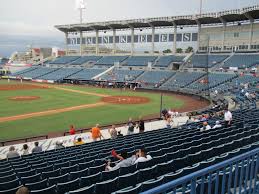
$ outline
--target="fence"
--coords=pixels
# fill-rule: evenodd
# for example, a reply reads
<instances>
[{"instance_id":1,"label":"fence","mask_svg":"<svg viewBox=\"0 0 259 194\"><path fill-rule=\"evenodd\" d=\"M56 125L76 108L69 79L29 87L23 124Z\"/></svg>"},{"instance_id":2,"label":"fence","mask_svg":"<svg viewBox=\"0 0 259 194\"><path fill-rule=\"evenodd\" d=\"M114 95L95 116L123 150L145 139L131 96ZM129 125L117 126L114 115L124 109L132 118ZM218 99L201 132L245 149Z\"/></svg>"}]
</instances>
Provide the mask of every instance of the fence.
<instances>
[{"instance_id":1,"label":"fence","mask_svg":"<svg viewBox=\"0 0 259 194\"><path fill-rule=\"evenodd\" d=\"M161 193L180 194L241 194L258 194L259 190L258 186L259 184L258 180L259 154L259 147L253 150L219 163L209 167L164 184L162 185L142 193L143 194L157 194Z\"/></svg>"}]
</instances>

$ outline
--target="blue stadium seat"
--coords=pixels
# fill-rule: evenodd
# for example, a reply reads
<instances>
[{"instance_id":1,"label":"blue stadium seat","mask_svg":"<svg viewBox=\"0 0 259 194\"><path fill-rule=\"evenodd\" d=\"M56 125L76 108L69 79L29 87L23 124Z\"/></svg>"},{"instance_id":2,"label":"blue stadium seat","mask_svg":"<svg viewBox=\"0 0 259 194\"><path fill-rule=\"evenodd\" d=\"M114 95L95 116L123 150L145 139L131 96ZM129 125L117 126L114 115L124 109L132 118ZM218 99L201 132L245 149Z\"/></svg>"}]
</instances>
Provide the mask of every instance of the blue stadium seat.
<instances>
[{"instance_id":1,"label":"blue stadium seat","mask_svg":"<svg viewBox=\"0 0 259 194\"><path fill-rule=\"evenodd\" d=\"M64 183L68 181L69 179L69 173L55 177L50 177L49 180L49 185L53 185L59 183Z\"/></svg>"},{"instance_id":2,"label":"blue stadium seat","mask_svg":"<svg viewBox=\"0 0 259 194\"><path fill-rule=\"evenodd\" d=\"M117 191L111 194L139 194L141 190L141 184L140 184L135 187L128 187Z\"/></svg>"},{"instance_id":3,"label":"blue stadium seat","mask_svg":"<svg viewBox=\"0 0 259 194\"><path fill-rule=\"evenodd\" d=\"M56 169L56 170L44 172L42 172L42 177L43 179L51 177L55 177L60 175L60 169Z\"/></svg>"},{"instance_id":4,"label":"blue stadium seat","mask_svg":"<svg viewBox=\"0 0 259 194\"><path fill-rule=\"evenodd\" d=\"M95 189L95 185L94 184L88 187L80 188L81 189L71 191L66 194L87 194L85 193L90 194L94 193Z\"/></svg>"},{"instance_id":5,"label":"blue stadium seat","mask_svg":"<svg viewBox=\"0 0 259 194\"><path fill-rule=\"evenodd\" d=\"M30 191L33 190L40 190L46 188L47 188L48 184L48 180L46 179L40 181L38 182L30 183L26 183L25 185Z\"/></svg>"},{"instance_id":6,"label":"blue stadium seat","mask_svg":"<svg viewBox=\"0 0 259 194\"><path fill-rule=\"evenodd\" d=\"M89 174L92 175L105 170L105 165L107 164L103 164L98 166L89 167Z\"/></svg>"},{"instance_id":7,"label":"blue stadium seat","mask_svg":"<svg viewBox=\"0 0 259 194\"><path fill-rule=\"evenodd\" d=\"M30 176L25 177L21 177L21 182L22 184L31 183L37 182L41 180L41 174L40 173Z\"/></svg>"},{"instance_id":8,"label":"blue stadium seat","mask_svg":"<svg viewBox=\"0 0 259 194\"><path fill-rule=\"evenodd\" d=\"M0 183L0 190L6 190L18 187L20 184L19 179L17 178L13 180Z\"/></svg>"},{"instance_id":9,"label":"blue stadium seat","mask_svg":"<svg viewBox=\"0 0 259 194\"><path fill-rule=\"evenodd\" d=\"M77 171L70 172L70 179L73 180L77 178L84 177L88 175L88 168L85 169Z\"/></svg>"},{"instance_id":10,"label":"blue stadium seat","mask_svg":"<svg viewBox=\"0 0 259 194\"><path fill-rule=\"evenodd\" d=\"M159 177L161 178L149 180L142 183L141 184L141 192L143 192L153 188L159 186L163 184L163 181L164 177Z\"/></svg>"},{"instance_id":11,"label":"blue stadium seat","mask_svg":"<svg viewBox=\"0 0 259 194\"><path fill-rule=\"evenodd\" d=\"M139 170L138 182L140 183L154 178L156 174L157 166L153 166L153 167L142 169Z\"/></svg>"},{"instance_id":12,"label":"blue stadium seat","mask_svg":"<svg viewBox=\"0 0 259 194\"><path fill-rule=\"evenodd\" d=\"M136 164L135 164L133 165L132 165L128 167L121 167L120 170L120 176L123 175L131 173L134 173L136 170Z\"/></svg>"},{"instance_id":13,"label":"blue stadium seat","mask_svg":"<svg viewBox=\"0 0 259 194\"><path fill-rule=\"evenodd\" d=\"M81 187L87 187L93 184L95 184L95 183L100 181L101 179L101 172L99 172L99 173L85 177L81 177L80 184Z\"/></svg>"},{"instance_id":14,"label":"blue stadium seat","mask_svg":"<svg viewBox=\"0 0 259 194\"><path fill-rule=\"evenodd\" d=\"M17 177L16 173L12 172L14 173L7 175L9 176L1 176L0 179L0 183L11 181L16 179Z\"/></svg>"},{"instance_id":15,"label":"blue stadium seat","mask_svg":"<svg viewBox=\"0 0 259 194\"><path fill-rule=\"evenodd\" d=\"M79 188L79 179L76 179L74 180L62 183L58 183L57 186L57 192L60 193L64 193L66 192L75 190Z\"/></svg>"},{"instance_id":16,"label":"blue stadium seat","mask_svg":"<svg viewBox=\"0 0 259 194\"><path fill-rule=\"evenodd\" d=\"M164 175L164 182L166 183L174 180L182 176L183 172L183 169L181 169L175 172L169 173Z\"/></svg>"},{"instance_id":17,"label":"blue stadium seat","mask_svg":"<svg viewBox=\"0 0 259 194\"><path fill-rule=\"evenodd\" d=\"M79 169L82 170L93 166L94 164L94 160L86 162L82 163L79 163Z\"/></svg>"},{"instance_id":18,"label":"blue stadium seat","mask_svg":"<svg viewBox=\"0 0 259 194\"><path fill-rule=\"evenodd\" d=\"M52 186L42 189L38 190L33 190L29 192L32 194L57 194L56 187L56 185L52 185Z\"/></svg>"},{"instance_id":19,"label":"blue stadium seat","mask_svg":"<svg viewBox=\"0 0 259 194\"><path fill-rule=\"evenodd\" d=\"M37 171L37 173L41 173L46 172L53 171L53 165L48 165L50 166L40 167L35 167L35 168Z\"/></svg>"},{"instance_id":20,"label":"blue stadium seat","mask_svg":"<svg viewBox=\"0 0 259 194\"><path fill-rule=\"evenodd\" d=\"M64 174L69 173L73 171L77 171L78 170L78 166L76 163L75 165L66 167L62 167L60 170L61 175Z\"/></svg>"},{"instance_id":21,"label":"blue stadium seat","mask_svg":"<svg viewBox=\"0 0 259 194\"><path fill-rule=\"evenodd\" d=\"M21 185L10 189L2 190L0 190L0 194L15 194L17 190L21 187L23 186Z\"/></svg>"},{"instance_id":22,"label":"blue stadium seat","mask_svg":"<svg viewBox=\"0 0 259 194\"><path fill-rule=\"evenodd\" d=\"M48 166L48 163L46 162L38 163L38 162L34 164L32 164L29 162L32 166L32 168L36 169L39 168L43 168Z\"/></svg>"},{"instance_id":23,"label":"blue stadium seat","mask_svg":"<svg viewBox=\"0 0 259 194\"><path fill-rule=\"evenodd\" d=\"M32 170L21 172L19 172L18 175L20 177L26 177L31 176L36 174L36 170L34 169L30 169Z\"/></svg>"},{"instance_id":24,"label":"blue stadium seat","mask_svg":"<svg viewBox=\"0 0 259 194\"><path fill-rule=\"evenodd\" d=\"M102 181L107 181L105 180L113 179L119 176L119 170L121 169L115 169L117 170L107 171L102 171Z\"/></svg>"},{"instance_id":25,"label":"blue stadium seat","mask_svg":"<svg viewBox=\"0 0 259 194\"><path fill-rule=\"evenodd\" d=\"M118 179L118 189L122 189L130 186L134 186L137 185L138 181L138 179L137 181L139 174L138 176L139 172L140 171L136 171L133 173L131 173L119 176Z\"/></svg>"},{"instance_id":26,"label":"blue stadium seat","mask_svg":"<svg viewBox=\"0 0 259 194\"><path fill-rule=\"evenodd\" d=\"M85 159L83 158L78 158L80 159L76 159L70 160L70 164L71 166L77 164L86 162L85 161Z\"/></svg>"},{"instance_id":27,"label":"blue stadium seat","mask_svg":"<svg viewBox=\"0 0 259 194\"><path fill-rule=\"evenodd\" d=\"M69 167L70 164L68 160L67 162L57 163L54 164L54 169L57 169L65 167Z\"/></svg>"},{"instance_id":28,"label":"blue stadium seat","mask_svg":"<svg viewBox=\"0 0 259 194\"><path fill-rule=\"evenodd\" d=\"M98 194L109 194L117 190L117 184L118 178L116 178L114 179L102 182L96 183L95 193Z\"/></svg>"}]
</instances>

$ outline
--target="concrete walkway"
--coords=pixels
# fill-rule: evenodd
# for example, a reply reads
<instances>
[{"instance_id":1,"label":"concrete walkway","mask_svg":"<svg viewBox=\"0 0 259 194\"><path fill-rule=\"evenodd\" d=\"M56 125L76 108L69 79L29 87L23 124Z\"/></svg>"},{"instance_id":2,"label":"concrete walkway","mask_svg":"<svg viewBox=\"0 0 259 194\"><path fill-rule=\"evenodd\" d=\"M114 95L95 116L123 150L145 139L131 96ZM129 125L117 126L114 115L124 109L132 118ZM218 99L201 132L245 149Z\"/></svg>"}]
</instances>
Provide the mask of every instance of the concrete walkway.
<instances>
[{"instance_id":1,"label":"concrete walkway","mask_svg":"<svg viewBox=\"0 0 259 194\"><path fill-rule=\"evenodd\" d=\"M90 131L85 133L79 134L74 135L64 136L56 138L41 140L39 142L42 147L44 151L49 150L55 149L55 145L57 141L61 140L63 141L63 145L67 147L72 146L73 146L73 142L79 137L81 137L85 143L89 143L92 142L91 135ZM145 131L149 131L161 129L166 127L166 124L164 120L159 120L161 121L154 121L146 123L145 124ZM176 127L181 125L185 123L189 117L183 116L182 117L178 117L173 119L172 127ZM3 146L5 147L0 147L0 159L4 159L5 158L10 146ZM121 127L117 127L116 129L117 131L121 131L121 134L126 135L127 133L127 126L123 126ZM108 133L108 129L104 129L103 128L102 133L105 139L109 139L110 138L110 134ZM18 144L14 145L19 154L22 154L22 147L24 143L20 144ZM34 146L34 142L28 142L27 144L29 148L30 153L31 151ZM138 133L138 129L134 128L134 133Z\"/></svg>"}]
</instances>

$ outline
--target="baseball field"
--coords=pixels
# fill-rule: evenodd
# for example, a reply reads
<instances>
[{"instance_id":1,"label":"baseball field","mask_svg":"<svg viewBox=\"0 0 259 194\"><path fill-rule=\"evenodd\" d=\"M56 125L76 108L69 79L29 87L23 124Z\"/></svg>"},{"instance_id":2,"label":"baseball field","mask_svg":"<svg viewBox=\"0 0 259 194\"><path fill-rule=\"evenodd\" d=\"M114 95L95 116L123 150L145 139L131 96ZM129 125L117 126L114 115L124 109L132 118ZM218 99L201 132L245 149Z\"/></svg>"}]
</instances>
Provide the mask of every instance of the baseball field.
<instances>
[{"instance_id":1,"label":"baseball field","mask_svg":"<svg viewBox=\"0 0 259 194\"><path fill-rule=\"evenodd\" d=\"M26 82L21 83L13 81L9 83L5 80L0 80L0 141L49 134L61 134L69 128L72 123L77 128L86 128L91 127L98 123L102 125L124 122L130 117L134 119L141 117L145 118L156 117L159 115L160 105L160 93L140 92L126 90L98 88L82 86L66 85L51 85L31 83ZM189 111L207 106L208 102L196 100L191 97L185 96L167 94L163 96L163 108L172 108L181 112L185 111Z\"/></svg>"}]
</instances>

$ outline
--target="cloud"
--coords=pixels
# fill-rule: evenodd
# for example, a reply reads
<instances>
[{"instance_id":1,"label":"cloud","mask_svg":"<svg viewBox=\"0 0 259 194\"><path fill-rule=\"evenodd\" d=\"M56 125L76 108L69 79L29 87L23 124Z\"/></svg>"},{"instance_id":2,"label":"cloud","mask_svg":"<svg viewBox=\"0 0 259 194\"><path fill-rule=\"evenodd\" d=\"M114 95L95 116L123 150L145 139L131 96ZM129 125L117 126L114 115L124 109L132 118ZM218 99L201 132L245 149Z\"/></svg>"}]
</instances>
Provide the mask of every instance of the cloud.
<instances>
[{"instance_id":1,"label":"cloud","mask_svg":"<svg viewBox=\"0 0 259 194\"><path fill-rule=\"evenodd\" d=\"M61 35L61 31L60 33L58 30L51 26L41 25L27 24L29 23L21 22L22 21L12 22L12 23L0 21L0 23L1 29L0 34L11 35L35 35L44 36L48 36L51 34L52 36Z\"/></svg>"}]
</instances>

